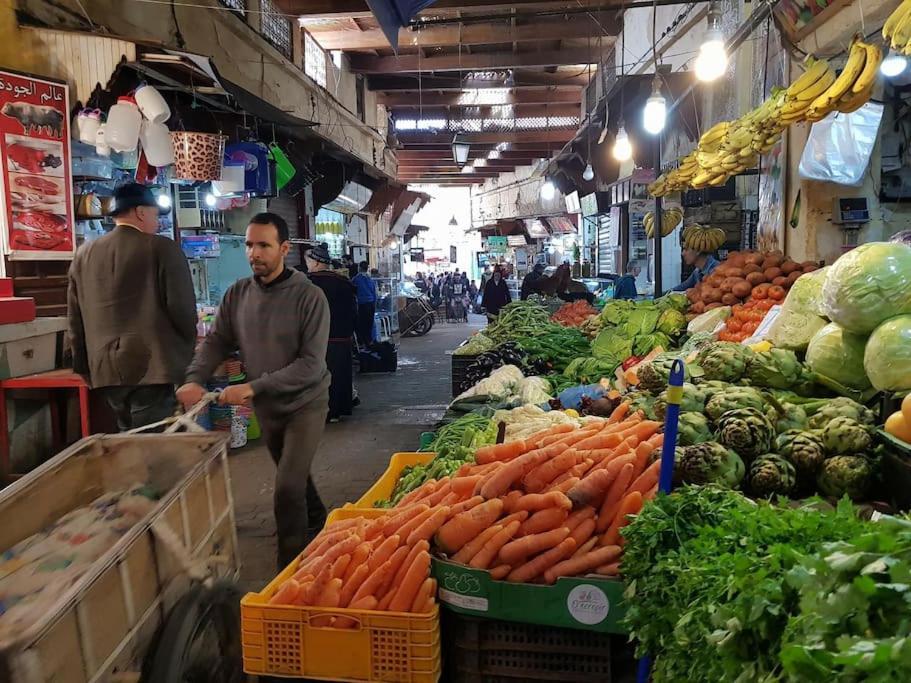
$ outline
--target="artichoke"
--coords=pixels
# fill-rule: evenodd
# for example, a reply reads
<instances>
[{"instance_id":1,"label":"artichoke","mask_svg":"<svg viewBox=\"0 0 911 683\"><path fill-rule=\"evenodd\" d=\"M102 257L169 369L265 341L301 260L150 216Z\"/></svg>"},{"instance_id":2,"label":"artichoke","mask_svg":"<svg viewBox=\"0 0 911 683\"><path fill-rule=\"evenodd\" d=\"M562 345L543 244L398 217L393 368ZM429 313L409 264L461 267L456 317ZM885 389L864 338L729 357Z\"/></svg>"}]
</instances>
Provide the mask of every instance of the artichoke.
<instances>
[{"instance_id":1,"label":"artichoke","mask_svg":"<svg viewBox=\"0 0 911 683\"><path fill-rule=\"evenodd\" d=\"M870 430L867 426L860 424L857 420L847 417L835 417L822 429L822 439L824 447L829 455L841 455L855 453L864 453L872 447L873 442Z\"/></svg>"},{"instance_id":2,"label":"artichoke","mask_svg":"<svg viewBox=\"0 0 911 683\"><path fill-rule=\"evenodd\" d=\"M746 377L753 385L770 388L787 389L801 381L803 374L803 368L795 353L785 349L773 348L768 351L753 354L748 363L746 370Z\"/></svg>"},{"instance_id":3,"label":"artichoke","mask_svg":"<svg viewBox=\"0 0 911 683\"><path fill-rule=\"evenodd\" d=\"M677 442L678 446L689 446L713 440L713 434L707 419L701 412L681 412L679 416L678 427L678 435Z\"/></svg>"},{"instance_id":4,"label":"artichoke","mask_svg":"<svg viewBox=\"0 0 911 683\"><path fill-rule=\"evenodd\" d=\"M825 460L824 446L820 437L811 432L795 430L789 430L777 437L774 450L793 464L799 476L805 480L816 476Z\"/></svg>"},{"instance_id":5,"label":"artichoke","mask_svg":"<svg viewBox=\"0 0 911 683\"><path fill-rule=\"evenodd\" d=\"M767 497L775 495L787 495L793 491L796 485L796 471L791 462L777 454L768 453L758 456L752 463L747 480L750 491L756 496Z\"/></svg>"},{"instance_id":6,"label":"artichoke","mask_svg":"<svg viewBox=\"0 0 911 683\"><path fill-rule=\"evenodd\" d=\"M702 349L697 356L696 363L703 369L705 380L716 380L734 382L740 380L746 370L748 363L755 354L752 350L742 344L731 342L717 342Z\"/></svg>"},{"instance_id":7,"label":"artichoke","mask_svg":"<svg viewBox=\"0 0 911 683\"><path fill-rule=\"evenodd\" d=\"M776 433L772 423L761 410L748 407L725 412L718 421L718 441L723 445L734 450L742 457L747 460L751 460L760 454L768 452Z\"/></svg>"},{"instance_id":8,"label":"artichoke","mask_svg":"<svg viewBox=\"0 0 911 683\"><path fill-rule=\"evenodd\" d=\"M700 413L704 411L705 403L705 395L696 385L686 382L683 386L683 394L680 406L680 412L696 412ZM654 407L655 413L660 420L665 418L667 406L667 389L659 394L655 402Z\"/></svg>"},{"instance_id":9,"label":"artichoke","mask_svg":"<svg viewBox=\"0 0 911 683\"><path fill-rule=\"evenodd\" d=\"M768 417L775 425L776 431L780 434L790 430L805 430L807 427L807 415L805 410L801 406L785 402L780 404L784 412L780 413L774 408L770 408L767 412Z\"/></svg>"},{"instance_id":10,"label":"artichoke","mask_svg":"<svg viewBox=\"0 0 911 683\"><path fill-rule=\"evenodd\" d=\"M706 402L705 411L711 420L716 421L726 412L742 408L754 408L761 411L766 408L766 401L762 394L756 388L732 386L717 392Z\"/></svg>"},{"instance_id":11,"label":"artichoke","mask_svg":"<svg viewBox=\"0 0 911 683\"><path fill-rule=\"evenodd\" d=\"M733 451L716 442L708 442L684 447L677 463L681 482L692 484L716 484L733 489L738 487L745 475L745 466L739 455Z\"/></svg>"},{"instance_id":12,"label":"artichoke","mask_svg":"<svg viewBox=\"0 0 911 683\"><path fill-rule=\"evenodd\" d=\"M695 380L699 390L703 392L706 402L716 394L721 391L729 388L732 386L730 383L716 380L700 381Z\"/></svg>"},{"instance_id":13,"label":"artichoke","mask_svg":"<svg viewBox=\"0 0 911 683\"><path fill-rule=\"evenodd\" d=\"M637 375L639 382L639 388L656 394L667 387L672 365L679 357L674 354L660 354L651 361L647 363L643 363L637 370ZM684 364L684 377L688 378L688 372Z\"/></svg>"},{"instance_id":14,"label":"artichoke","mask_svg":"<svg viewBox=\"0 0 911 683\"><path fill-rule=\"evenodd\" d=\"M822 429L832 420L837 417L850 417L864 425L875 425L875 416L873 411L847 397L837 397L829 401L809 419L808 426L812 429Z\"/></svg>"},{"instance_id":15,"label":"artichoke","mask_svg":"<svg viewBox=\"0 0 911 683\"><path fill-rule=\"evenodd\" d=\"M872 484L874 471L871 463L867 458L857 455L839 455L826 460L823 464L817 479L817 484L824 495L840 498L846 494L853 500L864 500Z\"/></svg>"}]
</instances>

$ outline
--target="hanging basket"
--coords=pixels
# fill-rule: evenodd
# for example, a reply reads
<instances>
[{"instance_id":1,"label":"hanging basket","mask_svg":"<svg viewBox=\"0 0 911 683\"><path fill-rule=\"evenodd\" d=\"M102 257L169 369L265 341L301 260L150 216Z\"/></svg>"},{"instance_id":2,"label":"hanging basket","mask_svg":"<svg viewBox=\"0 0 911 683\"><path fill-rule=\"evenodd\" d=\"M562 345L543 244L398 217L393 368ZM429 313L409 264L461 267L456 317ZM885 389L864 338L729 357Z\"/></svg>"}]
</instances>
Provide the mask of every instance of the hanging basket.
<instances>
[{"instance_id":1,"label":"hanging basket","mask_svg":"<svg viewBox=\"0 0 911 683\"><path fill-rule=\"evenodd\" d=\"M197 132L179 131L170 133L174 154L175 171L173 178L181 180L206 181L220 180L221 168L227 136L222 135Z\"/></svg>"}]
</instances>

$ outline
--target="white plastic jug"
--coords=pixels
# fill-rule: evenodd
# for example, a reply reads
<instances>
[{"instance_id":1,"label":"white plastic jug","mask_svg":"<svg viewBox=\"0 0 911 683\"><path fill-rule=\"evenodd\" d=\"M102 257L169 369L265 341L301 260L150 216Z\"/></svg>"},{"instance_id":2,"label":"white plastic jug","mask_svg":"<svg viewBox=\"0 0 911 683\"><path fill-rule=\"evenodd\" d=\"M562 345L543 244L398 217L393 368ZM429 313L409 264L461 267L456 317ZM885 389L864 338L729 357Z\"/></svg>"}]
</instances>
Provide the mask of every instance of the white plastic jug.
<instances>
[{"instance_id":1,"label":"white plastic jug","mask_svg":"<svg viewBox=\"0 0 911 683\"><path fill-rule=\"evenodd\" d=\"M130 97L119 97L117 103L111 107L106 125L105 140L107 145L114 151L125 152L135 149L138 143L142 117L134 99Z\"/></svg>"},{"instance_id":2,"label":"white plastic jug","mask_svg":"<svg viewBox=\"0 0 911 683\"><path fill-rule=\"evenodd\" d=\"M96 152L99 156L109 157L111 154L111 149L106 140L106 133L107 123L101 123L97 129L96 132L95 144Z\"/></svg>"},{"instance_id":3,"label":"white plastic jug","mask_svg":"<svg viewBox=\"0 0 911 683\"><path fill-rule=\"evenodd\" d=\"M74 130L75 138L81 142L87 144L96 144L96 138L98 129L102 122L101 115L101 111L97 109L83 109L76 115Z\"/></svg>"},{"instance_id":4,"label":"white plastic jug","mask_svg":"<svg viewBox=\"0 0 911 683\"><path fill-rule=\"evenodd\" d=\"M170 118L171 112L169 107L164 98L157 89L149 85L141 85L134 93L135 101L140 111L145 118L151 122L156 123L164 123Z\"/></svg>"},{"instance_id":5,"label":"white plastic jug","mask_svg":"<svg viewBox=\"0 0 911 683\"><path fill-rule=\"evenodd\" d=\"M143 120L140 131L140 142L145 153L149 164L156 167L166 166L174 163L174 157L169 130L164 124Z\"/></svg>"}]
</instances>

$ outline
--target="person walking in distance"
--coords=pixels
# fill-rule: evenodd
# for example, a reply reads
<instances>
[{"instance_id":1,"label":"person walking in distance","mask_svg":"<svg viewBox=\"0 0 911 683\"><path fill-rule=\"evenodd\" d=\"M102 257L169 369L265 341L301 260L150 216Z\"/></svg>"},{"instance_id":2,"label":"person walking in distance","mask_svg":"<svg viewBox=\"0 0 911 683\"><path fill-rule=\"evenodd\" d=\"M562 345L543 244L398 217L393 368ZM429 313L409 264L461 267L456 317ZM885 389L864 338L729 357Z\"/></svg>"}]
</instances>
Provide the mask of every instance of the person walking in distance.
<instances>
[{"instance_id":1,"label":"person walking in distance","mask_svg":"<svg viewBox=\"0 0 911 683\"><path fill-rule=\"evenodd\" d=\"M482 306L486 311L489 320L495 318L503 307L511 302L511 295L502 274L499 266L494 269L491 279L487 282L483 293Z\"/></svg>"},{"instance_id":2,"label":"person walking in distance","mask_svg":"<svg viewBox=\"0 0 911 683\"><path fill-rule=\"evenodd\" d=\"M266 444L276 467L274 502L280 568L290 563L323 525L327 513L310 476L312 462L323 433L328 410L329 374L326 363L330 324L330 309L324 293L301 272L288 268L284 262L290 247L288 226L282 217L273 213L259 213L252 218L246 230L246 253L254 276L237 281L225 292L211 331L200 346L186 374L186 383L177 391L178 398L185 407L197 403L206 391L203 387L217 367L235 348L241 351L249 383L226 387L218 397L221 404L253 406L261 425Z\"/></svg>"},{"instance_id":3,"label":"person walking in distance","mask_svg":"<svg viewBox=\"0 0 911 683\"><path fill-rule=\"evenodd\" d=\"M362 347L368 347L374 341L374 324L377 296L377 290L375 282L368 273L368 261L361 261L359 265L359 271L352 281L356 288L358 311L356 331L359 343Z\"/></svg>"},{"instance_id":4,"label":"person walking in distance","mask_svg":"<svg viewBox=\"0 0 911 683\"><path fill-rule=\"evenodd\" d=\"M306 252L305 261L311 282L322 290L328 301L330 313L330 329L326 360L331 376L331 384L329 390L329 422L337 422L342 415L352 415L353 399L352 343L357 310L355 288L348 277L331 269L331 257L325 248L318 246Z\"/></svg>"},{"instance_id":5,"label":"person walking in distance","mask_svg":"<svg viewBox=\"0 0 911 683\"><path fill-rule=\"evenodd\" d=\"M99 239L85 244L75 254L68 276L68 323L75 372L81 375L92 388L99 389L114 413L119 431L124 431L155 423L173 415L177 405L174 388L182 382L184 370L193 356L197 319L194 290L186 257L174 240L157 235L159 216L168 212L159 208L152 190L136 183L128 183L115 190L113 211L114 229Z\"/></svg>"}]
</instances>

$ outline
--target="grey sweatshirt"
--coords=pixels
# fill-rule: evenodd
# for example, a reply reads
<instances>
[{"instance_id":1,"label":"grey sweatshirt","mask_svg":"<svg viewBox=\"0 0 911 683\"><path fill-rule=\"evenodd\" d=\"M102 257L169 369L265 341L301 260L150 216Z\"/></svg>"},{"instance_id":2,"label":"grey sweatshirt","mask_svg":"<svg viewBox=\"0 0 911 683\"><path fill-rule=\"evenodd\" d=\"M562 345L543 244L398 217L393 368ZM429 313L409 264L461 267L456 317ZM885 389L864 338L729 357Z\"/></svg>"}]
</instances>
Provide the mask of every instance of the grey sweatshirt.
<instances>
[{"instance_id":1,"label":"grey sweatshirt","mask_svg":"<svg viewBox=\"0 0 911 683\"><path fill-rule=\"evenodd\" d=\"M252 277L238 281L227 290L217 313L213 328L198 350L187 372L187 381L205 385L216 368L234 349L240 349L248 378L254 391L254 406L257 411L272 417L285 417L308 404L327 395L330 379L325 360L328 341L330 317L328 304L324 294L301 272L293 271L289 278L264 286Z\"/></svg>"}]
</instances>

